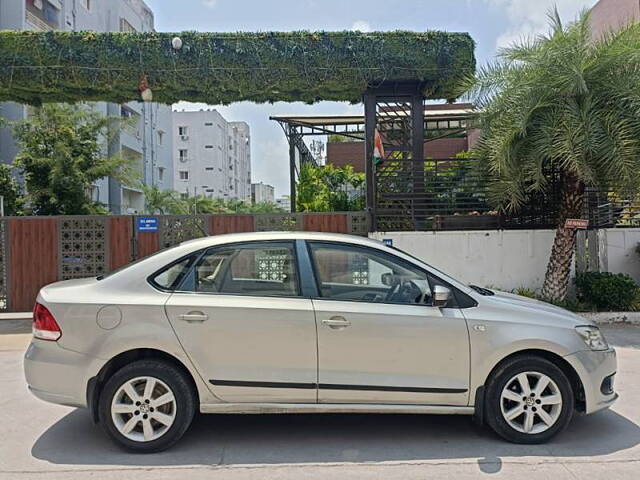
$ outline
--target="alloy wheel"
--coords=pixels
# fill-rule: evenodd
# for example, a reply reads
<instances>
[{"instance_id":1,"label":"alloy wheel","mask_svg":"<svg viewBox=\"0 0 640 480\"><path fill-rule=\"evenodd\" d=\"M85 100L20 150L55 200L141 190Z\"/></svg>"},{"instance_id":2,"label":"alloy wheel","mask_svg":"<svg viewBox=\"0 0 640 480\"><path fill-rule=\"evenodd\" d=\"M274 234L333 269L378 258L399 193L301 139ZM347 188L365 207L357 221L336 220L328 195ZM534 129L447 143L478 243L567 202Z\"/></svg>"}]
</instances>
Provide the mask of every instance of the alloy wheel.
<instances>
[{"instance_id":1,"label":"alloy wheel","mask_svg":"<svg viewBox=\"0 0 640 480\"><path fill-rule=\"evenodd\" d=\"M519 432L527 434L538 434L546 431L556 423L561 414L563 399L558 385L548 376L542 373L529 371L520 373L511 378L506 384L500 396L500 404L502 415L511 428Z\"/></svg>"},{"instance_id":2,"label":"alloy wheel","mask_svg":"<svg viewBox=\"0 0 640 480\"><path fill-rule=\"evenodd\" d=\"M148 376L129 379L117 389L111 403L111 415L116 429L127 439L138 442L148 442L162 437L174 423L176 416L176 402L174 394L167 384L156 378Z\"/></svg>"}]
</instances>

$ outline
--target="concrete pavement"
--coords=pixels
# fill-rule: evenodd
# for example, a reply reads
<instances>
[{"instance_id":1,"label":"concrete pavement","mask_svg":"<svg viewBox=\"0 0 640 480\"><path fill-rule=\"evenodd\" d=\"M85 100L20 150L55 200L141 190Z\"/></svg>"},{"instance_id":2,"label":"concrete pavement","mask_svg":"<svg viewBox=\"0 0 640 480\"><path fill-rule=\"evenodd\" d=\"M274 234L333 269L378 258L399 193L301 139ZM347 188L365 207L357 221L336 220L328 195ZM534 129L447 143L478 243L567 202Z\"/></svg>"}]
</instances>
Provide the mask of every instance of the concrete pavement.
<instances>
[{"instance_id":1,"label":"concrete pavement","mask_svg":"<svg viewBox=\"0 0 640 480\"><path fill-rule=\"evenodd\" d=\"M567 431L548 445L524 446L505 443L486 430L475 428L468 417L389 415L336 415L200 416L179 444L167 452L151 455L134 455L122 452L110 443L99 427L92 424L86 411L46 404L32 397L26 389L22 373L22 355L30 336L16 332L17 324L12 333L0 334L0 479L40 478L45 479L98 479L151 478L159 480L187 476L191 479L276 479L437 478L466 479L477 478L578 479L636 479L640 469L640 328L627 326L604 327L606 335L618 348L620 368L616 385L621 397L612 410L587 417L576 417Z\"/></svg>"}]
</instances>

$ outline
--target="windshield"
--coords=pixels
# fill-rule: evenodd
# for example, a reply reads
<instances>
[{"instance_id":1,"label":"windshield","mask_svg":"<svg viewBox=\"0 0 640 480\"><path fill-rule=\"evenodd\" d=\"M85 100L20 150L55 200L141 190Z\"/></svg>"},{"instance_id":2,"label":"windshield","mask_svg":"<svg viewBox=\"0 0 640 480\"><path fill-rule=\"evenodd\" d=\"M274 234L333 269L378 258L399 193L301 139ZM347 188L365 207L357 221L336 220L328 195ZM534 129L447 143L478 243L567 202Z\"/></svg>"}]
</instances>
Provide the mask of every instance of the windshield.
<instances>
[{"instance_id":1,"label":"windshield","mask_svg":"<svg viewBox=\"0 0 640 480\"><path fill-rule=\"evenodd\" d=\"M99 281L102 280L131 267L141 262L149 259L161 253L163 253L167 250L161 250L150 255L143 257L132 262L122 266L106 274L101 275L95 278Z\"/></svg>"}]
</instances>

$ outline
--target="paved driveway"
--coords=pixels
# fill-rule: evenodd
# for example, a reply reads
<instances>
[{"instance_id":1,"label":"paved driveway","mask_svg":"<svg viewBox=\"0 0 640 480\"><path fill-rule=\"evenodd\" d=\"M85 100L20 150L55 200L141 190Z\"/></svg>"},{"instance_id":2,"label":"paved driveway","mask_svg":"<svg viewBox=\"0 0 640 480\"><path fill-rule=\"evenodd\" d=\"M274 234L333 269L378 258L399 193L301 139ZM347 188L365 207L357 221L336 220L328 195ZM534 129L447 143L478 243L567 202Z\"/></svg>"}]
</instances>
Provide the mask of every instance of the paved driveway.
<instances>
[{"instance_id":1,"label":"paved driveway","mask_svg":"<svg viewBox=\"0 0 640 480\"><path fill-rule=\"evenodd\" d=\"M23 323L0 323L0 340L0 479L144 479L261 479L442 478L453 480L472 478L517 478L554 480L571 479L640 479L640 327L606 328L607 337L618 346L620 368L617 385L621 398L612 410L574 420L567 431L549 445L522 446L505 443L487 431L474 427L469 417L382 415L200 416L178 445L168 452L144 456L124 453L113 446L90 420L86 411L50 405L35 399L26 390L22 374L22 355L30 336L21 333Z\"/></svg>"}]
</instances>

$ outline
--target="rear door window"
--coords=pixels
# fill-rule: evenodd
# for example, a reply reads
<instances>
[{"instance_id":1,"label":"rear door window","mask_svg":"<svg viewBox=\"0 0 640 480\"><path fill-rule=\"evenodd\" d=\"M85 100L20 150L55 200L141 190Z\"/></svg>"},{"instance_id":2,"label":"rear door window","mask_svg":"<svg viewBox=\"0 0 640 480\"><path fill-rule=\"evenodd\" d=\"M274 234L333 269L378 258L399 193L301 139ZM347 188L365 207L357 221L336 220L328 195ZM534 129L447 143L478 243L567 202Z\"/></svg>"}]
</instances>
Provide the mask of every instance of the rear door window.
<instances>
[{"instance_id":1,"label":"rear door window","mask_svg":"<svg viewBox=\"0 0 640 480\"><path fill-rule=\"evenodd\" d=\"M185 280L180 290L214 294L230 294L260 296L299 296L298 276L293 244L288 242L266 243L261 243L213 248L206 252L196 264L189 278Z\"/></svg>"}]
</instances>

